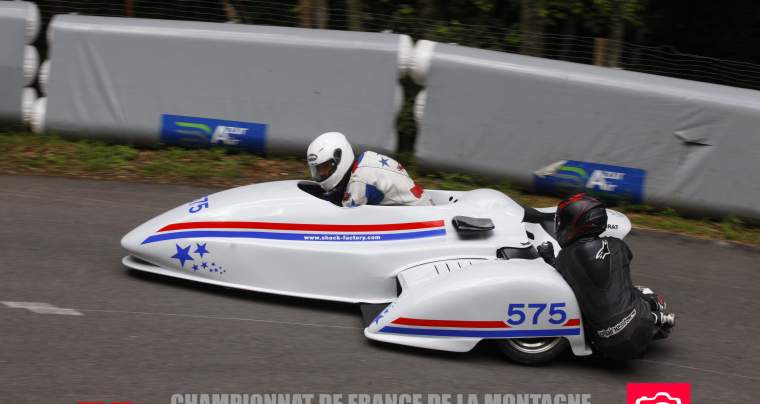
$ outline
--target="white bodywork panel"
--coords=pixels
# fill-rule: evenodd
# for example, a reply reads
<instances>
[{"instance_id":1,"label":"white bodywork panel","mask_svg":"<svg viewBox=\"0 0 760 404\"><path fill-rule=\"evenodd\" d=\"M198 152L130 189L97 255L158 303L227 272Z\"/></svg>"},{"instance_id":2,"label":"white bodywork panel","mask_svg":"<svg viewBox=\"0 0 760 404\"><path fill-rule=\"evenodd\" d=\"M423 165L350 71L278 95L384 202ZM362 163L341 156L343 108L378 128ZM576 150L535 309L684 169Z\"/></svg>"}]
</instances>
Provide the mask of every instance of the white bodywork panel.
<instances>
[{"instance_id":1,"label":"white bodywork panel","mask_svg":"<svg viewBox=\"0 0 760 404\"><path fill-rule=\"evenodd\" d=\"M362 206L345 209L313 196L298 188L298 181L284 181L250 185L223 191L173 209L139 226L122 239L122 245L133 258L125 259L125 265L143 271L151 265L158 267L151 271L192 280L281 294L349 302L379 303L393 301L397 296L396 273L416 263L462 257L495 257L496 249L503 246L518 246L528 241L522 222L523 208L505 195L495 190L481 189L467 192L427 191L439 203L435 206ZM452 218L457 215L491 219L496 228L477 237L462 236L453 228ZM145 262L138 266L134 257Z\"/></svg>"},{"instance_id":2,"label":"white bodywork panel","mask_svg":"<svg viewBox=\"0 0 760 404\"><path fill-rule=\"evenodd\" d=\"M450 351L469 351L482 339L523 338L561 336L567 338L575 355L587 355L591 352L585 341L579 307L572 291L556 270L539 259L527 260L521 259L484 261L456 271L440 273L435 277L404 290L397 300L386 308L365 330L365 335L370 339L399 344ZM509 308L511 304L516 306L523 305L524 320L510 323ZM514 314L512 320L520 320L519 315Z\"/></svg>"},{"instance_id":3,"label":"white bodywork panel","mask_svg":"<svg viewBox=\"0 0 760 404\"><path fill-rule=\"evenodd\" d=\"M462 271L474 264L482 262L489 259L493 260L495 257L459 257L451 259L443 259L419 264L403 270L398 275L398 281L403 290L405 290L438 278L442 274L457 271Z\"/></svg>"},{"instance_id":4,"label":"white bodywork panel","mask_svg":"<svg viewBox=\"0 0 760 404\"><path fill-rule=\"evenodd\" d=\"M568 339L575 355L589 355L575 294L560 275L540 259L496 259L496 250L501 247L530 248L546 241L553 243L557 254L560 249L552 235L541 224L523 223L524 209L507 196L495 190L452 191L426 190L435 206L378 206L340 207L316 197L301 189L298 181L284 181L250 185L227 190L184 204L144 223L123 237L121 244L130 254L122 260L125 266L138 270L222 286L261 292L354 303L393 303L364 331L368 338L399 344L453 351L469 351L482 339L562 336ZM494 230L460 234L451 221L456 216L491 219ZM604 235L622 238L631 230L630 221L620 213L608 209L609 225ZM531 322L508 323L510 305L522 305ZM539 211L552 214L555 208L546 208ZM550 323L564 316L562 324ZM551 304L557 306L549 317Z\"/></svg>"}]
</instances>

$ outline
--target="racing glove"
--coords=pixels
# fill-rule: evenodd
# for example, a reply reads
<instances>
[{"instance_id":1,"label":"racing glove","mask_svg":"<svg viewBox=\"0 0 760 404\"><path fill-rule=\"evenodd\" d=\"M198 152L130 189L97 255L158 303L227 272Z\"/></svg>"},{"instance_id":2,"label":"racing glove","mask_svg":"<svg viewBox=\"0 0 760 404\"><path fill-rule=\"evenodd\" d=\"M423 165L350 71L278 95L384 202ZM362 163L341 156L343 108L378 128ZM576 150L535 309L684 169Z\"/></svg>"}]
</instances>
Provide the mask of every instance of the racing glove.
<instances>
[{"instance_id":1,"label":"racing glove","mask_svg":"<svg viewBox=\"0 0 760 404\"><path fill-rule=\"evenodd\" d=\"M537 250L542 259L548 264L555 267L555 257L553 245L552 243L547 241L537 246Z\"/></svg>"}]
</instances>

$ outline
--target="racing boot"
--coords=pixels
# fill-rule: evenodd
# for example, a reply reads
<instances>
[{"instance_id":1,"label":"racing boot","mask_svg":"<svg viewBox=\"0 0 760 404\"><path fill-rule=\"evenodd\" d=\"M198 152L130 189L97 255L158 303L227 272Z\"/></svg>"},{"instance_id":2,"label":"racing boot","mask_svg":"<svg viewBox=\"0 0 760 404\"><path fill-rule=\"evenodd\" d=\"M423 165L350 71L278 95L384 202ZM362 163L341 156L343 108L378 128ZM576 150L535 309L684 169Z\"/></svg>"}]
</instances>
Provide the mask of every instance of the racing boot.
<instances>
[{"instance_id":1,"label":"racing boot","mask_svg":"<svg viewBox=\"0 0 760 404\"><path fill-rule=\"evenodd\" d=\"M669 313L662 311L653 311L651 312L656 329L653 339L655 340L667 338L675 324L675 316L673 313Z\"/></svg>"},{"instance_id":2,"label":"racing boot","mask_svg":"<svg viewBox=\"0 0 760 404\"><path fill-rule=\"evenodd\" d=\"M660 296L656 294L649 288L641 286L636 286L640 293L643 299L649 304L650 308L653 312L664 312L667 308L667 304L664 297Z\"/></svg>"}]
</instances>

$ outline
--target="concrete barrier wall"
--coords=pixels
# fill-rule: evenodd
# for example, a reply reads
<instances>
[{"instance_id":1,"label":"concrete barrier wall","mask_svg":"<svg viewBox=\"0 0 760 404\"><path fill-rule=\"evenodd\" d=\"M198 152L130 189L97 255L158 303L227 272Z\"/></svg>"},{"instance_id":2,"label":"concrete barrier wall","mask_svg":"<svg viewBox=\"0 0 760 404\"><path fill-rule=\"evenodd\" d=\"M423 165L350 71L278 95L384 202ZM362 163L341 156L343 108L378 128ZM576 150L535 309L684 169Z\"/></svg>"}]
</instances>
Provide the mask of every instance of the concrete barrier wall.
<instances>
[{"instance_id":1,"label":"concrete barrier wall","mask_svg":"<svg viewBox=\"0 0 760 404\"><path fill-rule=\"evenodd\" d=\"M18 124L22 122L24 107L30 104L30 89L24 90L24 86L32 84L39 63L36 49L28 44L33 42L39 28L39 11L34 3L22 2L0 1L0 123Z\"/></svg>"},{"instance_id":2,"label":"concrete barrier wall","mask_svg":"<svg viewBox=\"0 0 760 404\"><path fill-rule=\"evenodd\" d=\"M40 105L36 127L63 134L146 144L195 145L221 143L257 151L301 151L315 136L326 131L343 131L359 146L388 151L396 150L395 119L401 104L401 94L397 79L404 71L412 49L411 38L401 35L194 22L59 15L50 24L51 56L41 79L48 98Z\"/></svg>"},{"instance_id":3,"label":"concrete barrier wall","mask_svg":"<svg viewBox=\"0 0 760 404\"><path fill-rule=\"evenodd\" d=\"M633 200L672 206L704 213L733 214L760 219L760 181L755 180L760 148L760 92L625 71L443 44L419 41L415 54L411 76L427 86L425 92L417 101L418 135L416 153L421 162L429 166L506 176L516 182L539 187L571 188L605 194L623 196Z\"/></svg>"}]
</instances>

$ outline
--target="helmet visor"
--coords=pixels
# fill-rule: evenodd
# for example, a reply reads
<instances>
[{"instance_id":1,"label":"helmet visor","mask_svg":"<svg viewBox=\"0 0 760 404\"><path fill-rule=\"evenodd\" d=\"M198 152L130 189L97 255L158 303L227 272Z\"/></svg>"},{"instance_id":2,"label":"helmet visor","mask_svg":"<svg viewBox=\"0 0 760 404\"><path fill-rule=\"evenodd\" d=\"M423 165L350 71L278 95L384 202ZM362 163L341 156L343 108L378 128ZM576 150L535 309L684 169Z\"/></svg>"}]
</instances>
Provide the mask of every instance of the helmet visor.
<instances>
[{"instance_id":1,"label":"helmet visor","mask_svg":"<svg viewBox=\"0 0 760 404\"><path fill-rule=\"evenodd\" d=\"M325 180L331 176L337 170L338 162L334 159L330 159L322 163L314 165L309 165L310 172L311 176L314 181L321 182Z\"/></svg>"}]
</instances>

